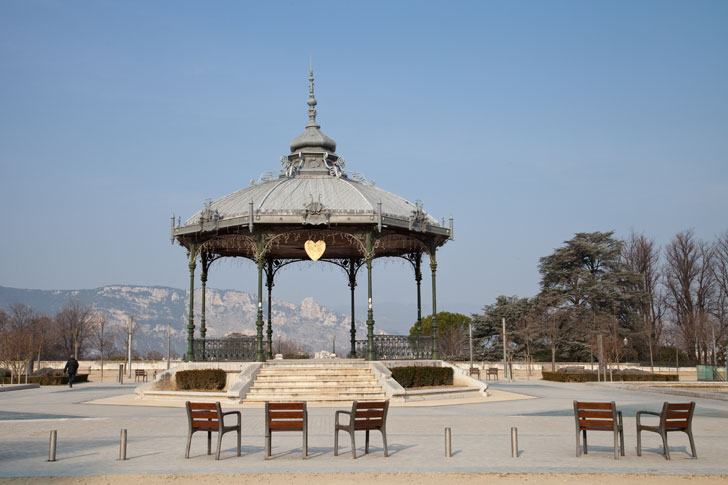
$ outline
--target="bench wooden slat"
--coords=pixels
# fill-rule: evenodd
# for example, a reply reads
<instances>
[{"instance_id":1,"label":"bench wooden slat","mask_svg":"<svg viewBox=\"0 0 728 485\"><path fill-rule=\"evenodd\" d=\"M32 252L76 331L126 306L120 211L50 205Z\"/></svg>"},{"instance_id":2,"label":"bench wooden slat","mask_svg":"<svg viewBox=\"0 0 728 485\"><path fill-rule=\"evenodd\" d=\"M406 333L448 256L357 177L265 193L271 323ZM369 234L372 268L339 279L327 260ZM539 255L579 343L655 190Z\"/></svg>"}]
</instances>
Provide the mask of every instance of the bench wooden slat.
<instances>
[{"instance_id":1,"label":"bench wooden slat","mask_svg":"<svg viewBox=\"0 0 728 485\"><path fill-rule=\"evenodd\" d=\"M191 411L191 415L193 419L197 420L200 419L208 419L217 420L218 416L216 412L208 411Z\"/></svg>"},{"instance_id":2,"label":"bench wooden slat","mask_svg":"<svg viewBox=\"0 0 728 485\"><path fill-rule=\"evenodd\" d=\"M611 402L577 402L577 410L591 410L595 409L610 410L613 408Z\"/></svg>"},{"instance_id":3,"label":"bench wooden slat","mask_svg":"<svg viewBox=\"0 0 728 485\"><path fill-rule=\"evenodd\" d=\"M269 411L269 420L292 419L299 419L299 420L303 419L303 411Z\"/></svg>"},{"instance_id":4,"label":"bench wooden slat","mask_svg":"<svg viewBox=\"0 0 728 485\"><path fill-rule=\"evenodd\" d=\"M191 401L190 405L190 409L194 411L195 410L201 409L208 410L216 410L216 404L214 403L201 403L203 402L196 403L192 403Z\"/></svg>"},{"instance_id":5,"label":"bench wooden slat","mask_svg":"<svg viewBox=\"0 0 728 485\"><path fill-rule=\"evenodd\" d=\"M272 421L267 424L271 430L281 431L286 430L303 430L303 422L301 421L296 422L296 421L281 422L277 421Z\"/></svg>"},{"instance_id":6,"label":"bench wooden slat","mask_svg":"<svg viewBox=\"0 0 728 485\"><path fill-rule=\"evenodd\" d=\"M608 429L612 429L614 425L614 421L610 420L609 421L605 420L580 420L579 424L580 428L589 428Z\"/></svg>"},{"instance_id":7,"label":"bench wooden slat","mask_svg":"<svg viewBox=\"0 0 728 485\"><path fill-rule=\"evenodd\" d=\"M688 429L690 425L686 422L680 423L672 423L668 422L667 424L666 422L666 429L669 430L673 430Z\"/></svg>"},{"instance_id":8,"label":"bench wooden slat","mask_svg":"<svg viewBox=\"0 0 728 485\"><path fill-rule=\"evenodd\" d=\"M583 410L579 410L578 413L579 418L588 418L609 419L609 420L613 419L613 415L611 411L599 411Z\"/></svg>"},{"instance_id":9,"label":"bench wooden slat","mask_svg":"<svg viewBox=\"0 0 728 485\"><path fill-rule=\"evenodd\" d=\"M282 403L268 402L268 409L272 411L275 410L303 410L303 403Z\"/></svg>"},{"instance_id":10,"label":"bench wooden slat","mask_svg":"<svg viewBox=\"0 0 728 485\"><path fill-rule=\"evenodd\" d=\"M688 411L691 409L692 403L669 403L668 406L668 411L675 411L679 410Z\"/></svg>"},{"instance_id":11,"label":"bench wooden slat","mask_svg":"<svg viewBox=\"0 0 728 485\"><path fill-rule=\"evenodd\" d=\"M385 402L384 401L381 401L377 402L358 402L357 405L357 410L366 409L381 409L383 410L385 406Z\"/></svg>"},{"instance_id":12,"label":"bench wooden slat","mask_svg":"<svg viewBox=\"0 0 728 485\"><path fill-rule=\"evenodd\" d=\"M195 428L213 429L215 430L219 429L219 421L195 420L193 419L191 423L192 427Z\"/></svg>"},{"instance_id":13,"label":"bench wooden slat","mask_svg":"<svg viewBox=\"0 0 728 485\"><path fill-rule=\"evenodd\" d=\"M358 411L357 414L357 418L380 418L384 415L384 410L376 410L374 411Z\"/></svg>"},{"instance_id":14,"label":"bench wooden slat","mask_svg":"<svg viewBox=\"0 0 728 485\"><path fill-rule=\"evenodd\" d=\"M666 419L669 420L687 420L689 416L689 412L680 411L674 412L676 411L670 411L666 412Z\"/></svg>"}]
</instances>

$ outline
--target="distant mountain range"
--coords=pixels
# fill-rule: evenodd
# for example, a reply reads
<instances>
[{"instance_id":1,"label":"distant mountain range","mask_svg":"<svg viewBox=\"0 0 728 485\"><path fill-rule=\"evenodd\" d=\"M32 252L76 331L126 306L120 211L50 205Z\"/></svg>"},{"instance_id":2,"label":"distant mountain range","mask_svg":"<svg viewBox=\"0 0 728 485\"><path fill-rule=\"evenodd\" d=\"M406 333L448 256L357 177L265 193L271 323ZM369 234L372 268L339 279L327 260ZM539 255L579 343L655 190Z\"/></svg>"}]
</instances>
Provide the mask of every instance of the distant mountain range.
<instances>
[{"instance_id":1,"label":"distant mountain range","mask_svg":"<svg viewBox=\"0 0 728 485\"><path fill-rule=\"evenodd\" d=\"M119 323L133 316L140 329L135 336L134 348L142 354L155 349L166 355L167 341L167 325L171 324L172 348L181 355L186 349L189 292L174 288L160 287L110 285L95 289L75 290L34 290L0 287L0 307L7 310L12 303L21 302L31 307L37 312L53 316L72 298L108 314L108 322ZM319 305L311 298L306 298L299 305L273 298L272 307L272 327L275 341L280 333L283 339L293 341L310 351L331 350L336 335L336 349L339 354L347 354L349 347L351 318ZM257 297L240 291L211 289L206 291L206 316L207 338L221 337L233 332L255 336L255 324L257 316ZM199 337L201 289L195 290L195 336ZM366 338L365 323L357 322L357 340ZM267 303L264 301L264 319L267 327Z\"/></svg>"}]
</instances>

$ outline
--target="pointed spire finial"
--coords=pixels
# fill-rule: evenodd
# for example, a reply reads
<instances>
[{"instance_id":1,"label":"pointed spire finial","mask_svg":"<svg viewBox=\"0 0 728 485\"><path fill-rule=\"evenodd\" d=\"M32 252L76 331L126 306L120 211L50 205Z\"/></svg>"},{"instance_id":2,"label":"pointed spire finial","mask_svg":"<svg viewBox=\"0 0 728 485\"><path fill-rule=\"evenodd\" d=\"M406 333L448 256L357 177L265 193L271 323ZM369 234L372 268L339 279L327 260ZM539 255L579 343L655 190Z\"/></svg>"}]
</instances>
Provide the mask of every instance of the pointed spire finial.
<instances>
[{"instance_id":1,"label":"pointed spire finial","mask_svg":"<svg viewBox=\"0 0 728 485\"><path fill-rule=\"evenodd\" d=\"M310 61L310 65L309 88L309 98L307 102L309 109L308 108L309 122L307 127L320 127L316 122L316 117L317 113L315 107L317 104L314 94L314 78L311 58Z\"/></svg>"}]
</instances>

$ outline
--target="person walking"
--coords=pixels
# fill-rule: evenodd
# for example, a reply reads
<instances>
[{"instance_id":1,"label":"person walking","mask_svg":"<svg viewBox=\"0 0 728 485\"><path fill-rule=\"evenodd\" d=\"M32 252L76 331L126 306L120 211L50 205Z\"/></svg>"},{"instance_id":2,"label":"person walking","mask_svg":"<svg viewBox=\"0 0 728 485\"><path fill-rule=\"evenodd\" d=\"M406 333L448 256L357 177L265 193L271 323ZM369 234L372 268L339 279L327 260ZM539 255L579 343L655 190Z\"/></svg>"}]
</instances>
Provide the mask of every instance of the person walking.
<instances>
[{"instance_id":1,"label":"person walking","mask_svg":"<svg viewBox=\"0 0 728 485\"><path fill-rule=\"evenodd\" d=\"M69 379L69 387L72 388L74 379L76 375L79 365L78 361L71 355L64 368L64 373L68 373Z\"/></svg>"}]
</instances>

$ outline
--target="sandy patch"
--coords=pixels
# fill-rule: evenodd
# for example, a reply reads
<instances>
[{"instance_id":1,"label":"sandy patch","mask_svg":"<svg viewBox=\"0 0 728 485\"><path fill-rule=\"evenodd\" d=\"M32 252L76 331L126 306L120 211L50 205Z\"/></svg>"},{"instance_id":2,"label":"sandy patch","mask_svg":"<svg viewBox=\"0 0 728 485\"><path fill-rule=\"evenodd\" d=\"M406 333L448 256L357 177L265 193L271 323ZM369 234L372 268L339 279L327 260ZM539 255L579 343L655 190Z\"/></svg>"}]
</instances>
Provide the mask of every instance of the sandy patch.
<instances>
[{"instance_id":1,"label":"sandy patch","mask_svg":"<svg viewBox=\"0 0 728 485\"><path fill-rule=\"evenodd\" d=\"M718 476L621 474L540 474L516 473L512 474L490 473L303 473L294 474L239 474L235 475L215 474L187 475L128 475L73 477L40 477L0 478L0 484L36 485L40 484L83 485L99 484L116 485L131 483L138 485L155 485L171 483L183 485L200 485L234 483L240 483L248 485L313 484L321 485L348 484L362 485L380 482L390 485L409 484L426 485L491 483L506 484L532 483L541 485L562 484L616 484L667 485L685 484L686 480L698 484L728 483L728 475Z\"/></svg>"}]
</instances>

